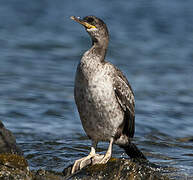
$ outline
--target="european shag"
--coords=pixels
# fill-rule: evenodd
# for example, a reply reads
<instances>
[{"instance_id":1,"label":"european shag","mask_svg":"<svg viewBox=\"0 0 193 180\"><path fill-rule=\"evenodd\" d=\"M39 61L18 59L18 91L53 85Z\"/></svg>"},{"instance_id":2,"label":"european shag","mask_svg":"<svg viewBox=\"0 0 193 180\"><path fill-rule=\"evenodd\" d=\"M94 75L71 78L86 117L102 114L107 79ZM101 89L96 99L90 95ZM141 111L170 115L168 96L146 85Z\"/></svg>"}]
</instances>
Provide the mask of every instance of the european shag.
<instances>
[{"instance_id":1,"label":"european shag","mask_svg":"<svg viewBox=\"0 0 193 180\"><path fill-rule=\"evenodd\" d=\"M92 46L89 50L85 52L77 68L75 82L74 94L75 100L83 127L88 137L92 140L92 144L90 154L86 157L75 161L72 169L72 173L84 167L87 160L97 158L97 164L104 164L111 158L112 152L112 147L113 143L118 145L124 149L128 156L132 158L139 158L146 159L142 152L131 142L131 138L133 138L135 129L135 109L134 95L131 87L127 79L119 69L109 62L105 61L105 57L107 50L109 39L108 29L105 23L100 19L94 16L87 16L82 19L81 18L72 16L71 19L83 25L92 39ZM98 141L106 141L110 142L108 149L105 155L100 155L96 154L96 149Z\"/></svg>"}]
</instances>

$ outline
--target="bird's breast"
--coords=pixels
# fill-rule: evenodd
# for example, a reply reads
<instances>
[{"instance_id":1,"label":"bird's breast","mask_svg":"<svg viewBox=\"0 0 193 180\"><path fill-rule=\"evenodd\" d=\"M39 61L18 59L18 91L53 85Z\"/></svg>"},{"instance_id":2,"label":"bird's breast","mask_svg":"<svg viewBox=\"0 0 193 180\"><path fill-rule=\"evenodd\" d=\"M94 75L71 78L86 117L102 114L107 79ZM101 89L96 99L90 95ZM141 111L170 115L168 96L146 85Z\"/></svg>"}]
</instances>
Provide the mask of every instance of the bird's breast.
<instances>
[{"instance_id":1,"label":"bird's breast","mask_svg":"<svg viewBox=\"0 0 193 180\"><path fill-rule=\"evenodd\" d=\"M113 79L110 73L107 68L102 67L97 69L97 71L90 71L86 70L86 72L81 69L77 70L75 85L75 99L80 116L83 126L87 134L94 139L105 140L111 137L115 134L118 127L122 122L123 118L123 113L117 101L113 87L113 83L112 79Z\"/></svg>"},{"instance_id":2,"label":"bird's breast","mask_svg":"<svg viewBox=\"0 0 193 180\"><path fill-rule=\"evenodd\" d=\"M113 79L110 72L109 73L108 68L106 68L101 65L96 64L95 67L91 68L85 67L85 65L80 65L78 69L77 70L75 84L75 88L76 96L82 94L84 97L85 101L89 99L93 101L93 103L100 104L102 100L103 104L104 103L110 99L108 98L111 98L115 96L114 94L113 83Z\"/></svg>"}]
</instances>

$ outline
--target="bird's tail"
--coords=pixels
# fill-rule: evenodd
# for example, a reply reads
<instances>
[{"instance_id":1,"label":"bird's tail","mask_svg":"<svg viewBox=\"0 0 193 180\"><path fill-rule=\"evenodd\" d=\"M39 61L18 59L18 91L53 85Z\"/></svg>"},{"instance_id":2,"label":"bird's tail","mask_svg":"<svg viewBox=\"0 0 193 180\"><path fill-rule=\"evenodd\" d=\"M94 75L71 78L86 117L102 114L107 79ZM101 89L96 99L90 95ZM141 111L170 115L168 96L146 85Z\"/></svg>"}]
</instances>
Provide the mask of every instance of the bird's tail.
<instances>
[{"instance_id":1,"label":"bird's tail","mask_svg":"<svg viewBox=\"0 0 193 180\"><path fill-rule=\"evenodd\" d=\"M140 159L147 160L147 159L143 153L139 150L135 144L130 142L131 143L129 143L126 145L119 145L120 147L124 149L126 154L132 159Z\"/></svg>"}]
</instances>

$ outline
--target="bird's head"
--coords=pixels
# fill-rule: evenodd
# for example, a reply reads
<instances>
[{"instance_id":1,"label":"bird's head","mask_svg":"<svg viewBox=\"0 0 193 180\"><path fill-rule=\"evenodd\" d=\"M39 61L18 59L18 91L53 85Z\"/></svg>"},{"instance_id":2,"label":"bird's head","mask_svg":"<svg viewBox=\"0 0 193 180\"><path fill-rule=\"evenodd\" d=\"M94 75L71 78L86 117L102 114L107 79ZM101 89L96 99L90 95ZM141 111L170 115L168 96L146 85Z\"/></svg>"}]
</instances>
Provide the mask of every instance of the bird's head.
<instances>
[{"instance_id":1,"label":"bird's head","mask_svg":"<svg viewBox=\"0 0 193 180\"><path fill-rule=\"evenodd\" d=\"M90 35L94 43L95 42L103 42L107 41L108 44L108 37L109 39L108 30L106 24L100 19L94 16L87 16L82 19L79 17L71 16L71 19L79 23L84 26L86 30Z\"/></svg>"}]
</instances>

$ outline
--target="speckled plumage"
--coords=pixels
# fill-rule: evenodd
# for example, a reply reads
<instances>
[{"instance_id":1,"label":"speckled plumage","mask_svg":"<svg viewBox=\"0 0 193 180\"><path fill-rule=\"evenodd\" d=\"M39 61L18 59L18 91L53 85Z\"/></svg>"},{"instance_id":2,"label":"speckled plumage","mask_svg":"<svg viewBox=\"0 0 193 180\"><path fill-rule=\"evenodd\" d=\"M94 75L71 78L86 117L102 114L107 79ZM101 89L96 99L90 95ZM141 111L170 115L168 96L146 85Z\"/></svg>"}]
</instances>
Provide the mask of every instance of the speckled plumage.
<instances>
[{"instance_id":1,"label":"speckled plumage","mask_svg":"<svg viewBox=\"0 0 193 180\"><path fill-rule=\"evenodd\" d=\"M94 165L97 163L102 164L106 163L110 158L112 154L112 145L113 143L117 144L124 149L127 154L132 158L138 158L147 159L130 140L134 135L135 125L134 95L130 85L126 78L120 70L112 64L106 61L105 58L109 39L108 30L104 22L100 19L94 16L88 16L82 19L73 16L70 18L84 26L86 30L92 38L92 46L89 50L85 52L77 68L75 82L74 94L75 100L83 127L87 135L92 141L91 151L88 156L75 161L72 169L72 173L86 166L86 161L91 158ZM110 141L109 146L105 155L97 155L95 152L98 141Z\"/></svg>"},{"instance_id":2,"label":"speckled plumage","mask_svg":"<svg viewBox=\"0 0 193 180\"><path fill-rule=\"evenodd\" d=\"M113 137L118 144L127 142L129 137L133 137L134 133L134 96L130 86L127 80L120 70L110 63L104 60L108 43L108 32L106 29L101 29L107 31L107 33L103 33L106 37L99 36L97 43L93 43L93 46L89 50L85 52L78 66L76 74L75 85L75 99L76 103L84 129L89 137L96 142L101 141L109 141ZM124 142L120 141L119 137L123 138ZM97 44L101 39L100 45ZM126 137L122 137L126 135Z\"/></svg>"}]
</instances>

